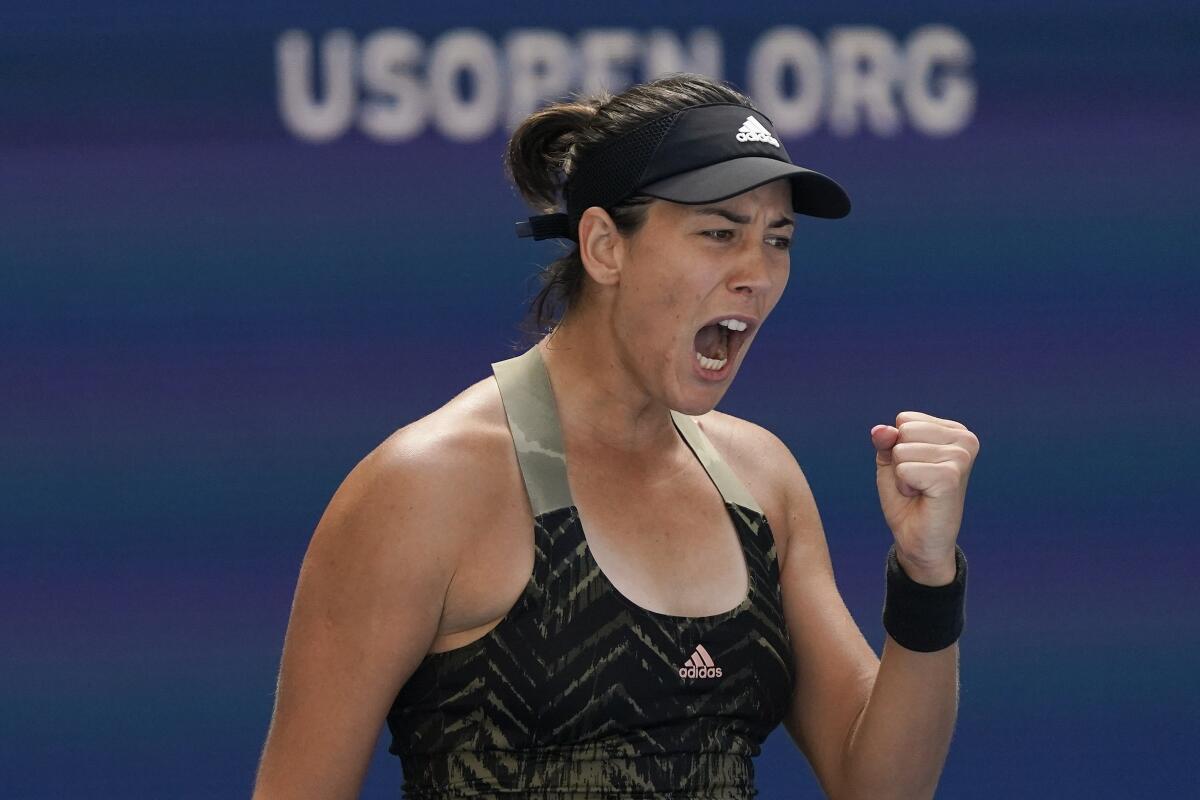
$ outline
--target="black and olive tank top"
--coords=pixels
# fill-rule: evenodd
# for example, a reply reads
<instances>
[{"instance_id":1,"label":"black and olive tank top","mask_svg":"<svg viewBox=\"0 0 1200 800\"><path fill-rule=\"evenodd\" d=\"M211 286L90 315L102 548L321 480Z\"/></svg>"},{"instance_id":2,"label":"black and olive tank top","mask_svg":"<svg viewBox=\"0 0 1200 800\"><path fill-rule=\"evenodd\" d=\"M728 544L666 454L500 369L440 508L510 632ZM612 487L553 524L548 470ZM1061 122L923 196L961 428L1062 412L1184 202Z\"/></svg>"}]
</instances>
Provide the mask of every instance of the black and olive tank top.
<instances>
[{"instance_id":1,"label":"black and olive tank top","mask_svg":"<svg viewBox=\"0 0 1200 800\"><path fill-rule=\"evenodd\" d=\"M653 612L634 604L609 582L592 557L569 491L562 438L551 383L540 352L535 346L522 355L492 364L534 516L535 567L521 596L500 623L481 638L453 650L428 654L399 692L386 720L392 736L389 751L402 759L404 797L419 800L454 798L667 798L671 800L739 800L757 795L752 759L786 712L795 675L781 602L773 535L759 506L714 449L692 417L672 411L675 426L719 490L740 540L749 576L749 592L735 608L709 617L682 617Z\"/></svg>"}]
</instances>

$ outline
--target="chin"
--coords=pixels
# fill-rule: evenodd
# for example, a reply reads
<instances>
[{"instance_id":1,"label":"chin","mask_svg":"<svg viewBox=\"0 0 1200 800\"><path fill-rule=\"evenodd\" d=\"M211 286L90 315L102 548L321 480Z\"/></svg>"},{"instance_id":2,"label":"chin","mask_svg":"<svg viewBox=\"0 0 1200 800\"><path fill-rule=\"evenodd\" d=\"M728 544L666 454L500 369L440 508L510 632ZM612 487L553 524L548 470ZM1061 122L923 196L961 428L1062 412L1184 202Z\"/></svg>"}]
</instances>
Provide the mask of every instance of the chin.
<instances>
[{"instance_id":1,"label":"chin","mask_svg":"<svg viewBox=\"0 0 1200 800\"><path fill-rule=\"evenodd\" d=\"M711 405L708 405L693 407L674 408L675 411L692 417L698 417L708 413L715 409L715 403Z\"/></svg>"},{"instance_id":2,"label":"chin","mask_svg":"<svg viewBox=\"0 0 1200 800\"><path fill-rule=\"evenodd\" d=\"M670 404L672 409L689 416L700 416L714 410L724 396L727 385L716 391L689 393L688 397L680 398L679 402Z\"/></svg>"}]
</instances>

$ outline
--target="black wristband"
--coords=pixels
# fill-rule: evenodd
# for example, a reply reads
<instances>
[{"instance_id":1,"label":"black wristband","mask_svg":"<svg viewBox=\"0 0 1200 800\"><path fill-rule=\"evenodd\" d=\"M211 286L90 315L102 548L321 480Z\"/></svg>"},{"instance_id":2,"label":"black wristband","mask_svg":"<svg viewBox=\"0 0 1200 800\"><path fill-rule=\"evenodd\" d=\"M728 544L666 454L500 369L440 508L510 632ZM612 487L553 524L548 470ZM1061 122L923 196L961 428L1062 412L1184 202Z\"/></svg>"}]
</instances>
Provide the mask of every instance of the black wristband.
<instances>
[{"instance_id":1,"label":"black wristband","mask_svg":"<svg viewBox=\"0 0 1200 800\"><path fill-rule=\"evenodd\" d=\"M907 649L922 652L934 652L950 646L959 639L965 623L965 600L967 565L964 552L955 544L956 575L951 583L941 586L930 586L916 582L904 572L897 557L894 543L888 554L886 574L886 590L883 614L883 624L888 634L899 644Z\"/></svg>"}]
</instances>

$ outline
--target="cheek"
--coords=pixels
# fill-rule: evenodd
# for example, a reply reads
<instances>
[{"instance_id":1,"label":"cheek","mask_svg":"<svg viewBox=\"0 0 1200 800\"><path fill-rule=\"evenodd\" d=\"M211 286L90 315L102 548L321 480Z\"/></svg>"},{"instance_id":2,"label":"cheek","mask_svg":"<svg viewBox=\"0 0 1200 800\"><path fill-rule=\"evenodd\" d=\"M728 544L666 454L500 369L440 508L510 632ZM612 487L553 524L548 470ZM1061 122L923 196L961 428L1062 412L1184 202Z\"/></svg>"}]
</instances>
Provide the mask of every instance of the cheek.
<instances>
[{"instance_id":1,"label":"cheek","mask_svg":"<svg viewBox=\"0 0 1200 800\"><path fill-rule=\"evenodd\" d=\"M660 374L677 359L684 327L685 311L682 292L670 282L654 280L642 284L625 294L614 321L617 328L614 334L625 343L624 348L631 358L640 365L645 377Z\"/></svg>"},{"instance_id":2,"label":"cheek","mask_svg":"<svg viewBox=\"0 0 1200 800\"><path fill-rule=\"evenodd\" d=\"M786 263L775 269L766 308L767 313L777 305L788 284L790 276L790 264Z\"/></svg>"},{"instance_id":3,"label":"cheek","mask_svg":"<svg viewBox=\"0 0 1200 800\"><path fill-rule=\"evenodd\" d=\"M665 279L658 288L655 300L652 305L654 318L652 327L656 332L657 341L663 355L663 360L669 359L676 348L680 339L687 335L686 327L694 311L694 299L687 286L677 279Z\"/></svg>"},{"instance_id":4,"label":"cheek","mask_svg":"<svg viewBox=\"0 0 1200 800\"><path fill-rule=\"evenodd\" d=\"M685 242L674 245L641 249L622 283L617 325L626 329L617 333L633 345L637 357L642 363L658 368L667 365L676 357L682 340L686 338L689 350L694 331L689 329L697 309L710 287L700 286L698 280L705 272L697 268L697 256L683 254Z\"/></svg>"},{"instance_id":5,"label":"cheek","mask_svg":"<svg viewBox=\"0 0 1200 800\"><path fill-rule=\"evenodd\" d=\"M645 330L654 330L659 340L680 323L688 312L688 304L693 293L686 281L686 274L678 262L670 259L665 253L646 253L626 286L626 296L631 312L641 319Z\"/></svg>"}]
</instances>

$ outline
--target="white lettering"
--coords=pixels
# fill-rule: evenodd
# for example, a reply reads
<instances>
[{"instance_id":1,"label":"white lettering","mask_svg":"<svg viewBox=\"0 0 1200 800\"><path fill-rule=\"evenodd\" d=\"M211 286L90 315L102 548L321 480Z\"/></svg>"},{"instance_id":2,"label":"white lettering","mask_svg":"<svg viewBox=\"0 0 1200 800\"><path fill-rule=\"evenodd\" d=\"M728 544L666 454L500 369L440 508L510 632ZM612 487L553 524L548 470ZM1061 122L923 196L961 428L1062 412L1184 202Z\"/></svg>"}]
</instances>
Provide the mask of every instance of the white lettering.
<instances>
[{"instance_id":1,"label":"white lettering","mask_svg":"<svg viewBox=\"0 0 1200 800\"><path fill-rule=\"evenodd\" d=\"M494 128L498 119L501 98L500 65L496 49L485 33L473 29L460 29L445 33L434 43L429 68L430 92L434 100L434 119L438 128L447 138L458 141L471 141L486 137ZM459 92L458 79L460 74L469 77L473 85L472 97L468 99Z\"/></svg>"},{"instance_id":2,"label":"white lettering","mask_svg":"<svg viewBox=\"0 0 1200 800\"><path fill-rule=\"evenodd\" d=\"M565 35L548 29L518 31L509 35L504 48L510 76L511 95L506 118L507 129L511 132L544 101L560 98L568 93L572 84L571 44Z\"/></svg>"},{"instance_id":3,"label":"white lettering","mask_svg":"<svg viewBox=\"0 0 1200 800\"><path fill-rule=\"evenodd\" d=\"M417 136L426 125L427 101L423 86L413 73L423 58L424 44L420 38L409 31L396 29L383 29L370 35L362 45L362 80L368 92L380 95L364 99L360 116L360 124L364 133L378 140L388 142L402 141Z\"/></svg>"},{"instance_id":4,"label":"white lettering","mask_svg":"<svg viewBox=\"0 0 1200 800\"><path fill-rule=\"evenodd\" d=\"M973 62L973 51L971 45L961 33L945 25L927 25L916 30L908 38L905 57L904 103L914 129L931 136L944 137L959 132L965 127L974 110L976 97L976 84L965 71ZM940 82L940 94L934 91L932 76L938 64L942 64L958 73L944 75Z\"/></svg>"},{"instance_id":5,"label":"white lettering","mask_svg":"<svg viewBox=\"0 0 1200 800\"><path fill-rule=\"evenodd\" d=\"M421 135L430 123L447 139L466 142L488 137L503 123L510 132L541 105L578 93L619 92L637 80L651 80L678 73L698 73L722 80L724 50L719 30L697 27L685 36L662 27L642 34L630 28L582 30L574 40L550 27L510 30L500 47L481 30L462 28L448 31L429 45L413 31L385 27L368 34L359 46L350 30L331 29L316 42L310 34L294 29L283 32L276 42L277 104L285 129L301 140L326 143L344 134L356 122L364 135L380 142L402 142ZM874 26L833 27L824 45L804 27L770 27L752 44L746 66L746 87L780 138L811 135L824 120L835 136L849 137L865 130L883 137L896 135L906 119L918 133L939 138L963 131L974 114L978 89L970 71L975 57L971 43L958 31L942 24L917 27L901 46L889 32ZM742 131L745 141L757 140L752 132Z\"/></svg>"},{"instance_id":6,"label":"white lettering","mask_svg":"<svg viewBox=\"0 0 1200 800\"><path fill-rule=\"evenodd\" d=\"M819 122L824 90L823 82L824 70L820 44L806 29L796 27L780 26L763 33L752 49L748 67L748 83L750 96L771 120L776 132L785 137L805 135L813 131ZM798 90L791 96L785 96L784 73L790 70Z\"/></svg>"},{"instance_id":7,"label":"white lettering","mask_svg":"<svg viewBox=\"0 0 1200 800\"><path fill-rule=\"evenodd\" d=\"M583 61L582 85L584 91L589 94L601 91L617 93L632 84L632 77L627 70L637 56L638 42L634 32L624 29L588 30L582 35L580 45Z\"/></svg>"},{"instance_id":8,"label":"white lettering","mask_svg":"<svg viewBox=\"0 0 1200 800\"><path fill-rule=\"evenodd\" d=\"M722 45L719 35L711 29L701 28L690 32L688 52L685 53L679 38L674 32L663 29L652 29L645 43L644 58L644 72L646 81L677 72L693 72L719 79L723 73L723 56Z\"/></svg>"},{"instance_id":9,"label":"white lettering","mask_svg":"<svg viewBox=\"0 0 1200 800\"><path fill-rule=\"evenodd\" d=\"M835 27L828 40L833 76L833 101L829 114L829 122L833 131L842 136L850 136L858 131L860 111L864 111L868 128L879 136L892 136L900 129L900 113L893 96L893 89L899 76L899 59L896 42L890 34L879 28L869 26Z\"/></svg>"},{"instance_id":10,"label":"white lettering","mask_svg":"<svg viewBox=\"0 0 1200 800\"><path fill-rule=\"evenodd\" d=\"M290 30L281 35L276 46L276 63L279 77L277 95L278 108L285 125L296 137L313 142L329 141L343 134L353 119L355 96L354 68L355 44L352 32L339 29L328 32L322 41L321 52L324 101L317 101L315 81L310 82L314 49L309 34L299 30Z\"/></svg>"}]
</instances>

